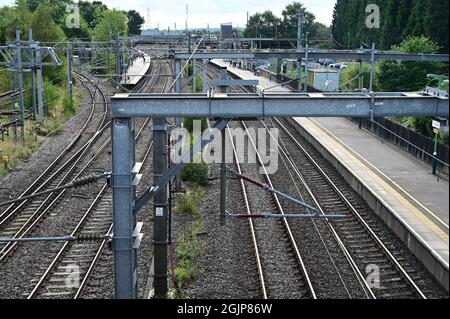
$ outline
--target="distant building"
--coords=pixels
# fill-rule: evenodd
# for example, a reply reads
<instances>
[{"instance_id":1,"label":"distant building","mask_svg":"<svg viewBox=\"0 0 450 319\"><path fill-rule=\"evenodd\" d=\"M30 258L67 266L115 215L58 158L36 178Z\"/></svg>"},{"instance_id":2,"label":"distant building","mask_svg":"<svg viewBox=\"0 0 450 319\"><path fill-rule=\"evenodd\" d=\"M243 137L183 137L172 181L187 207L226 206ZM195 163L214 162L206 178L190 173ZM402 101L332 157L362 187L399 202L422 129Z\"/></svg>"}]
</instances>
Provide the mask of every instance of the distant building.
<instances>
[{"instance_id":1,"label":"distant building","mask_svg":"<svg viewBox=\"0 0 450 319\"><path fill-rule=\"evenodd\" d=\"M145 36L181 36L182 34L182 32L177 30L160 30L156 28L155 29L151 29L143 30L142 35Z\"/></svg>"},{"instance_id":2,"label":"distant building","mask_svg":"<svg viewBox=\"0 0 450 319\"><path fill-rule=\"evenodd\" d=\"M228 39L233 38L233 28L232 23L223 23L225 24L221 24L220 33L222 39Z\"/></svg>"}]
</instances>

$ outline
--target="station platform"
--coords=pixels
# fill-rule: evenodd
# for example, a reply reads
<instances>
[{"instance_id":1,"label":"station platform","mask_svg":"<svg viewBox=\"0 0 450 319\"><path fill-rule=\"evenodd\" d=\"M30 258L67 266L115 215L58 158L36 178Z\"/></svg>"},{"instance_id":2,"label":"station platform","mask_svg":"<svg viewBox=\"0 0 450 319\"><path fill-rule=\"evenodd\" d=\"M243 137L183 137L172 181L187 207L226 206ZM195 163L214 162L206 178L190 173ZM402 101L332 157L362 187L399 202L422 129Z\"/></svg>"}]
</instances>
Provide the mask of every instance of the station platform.
<instances>
[{"instance_id":1,"label":"station platform","mask_svg":"<svg viewBox=\"0 0 450 319\"><path fill-rule=\"evenodd\" d=\"M218 66L227 67L229 72L230 72L245 80L259 80L259 86L264 90L268 92L290 92L289 89L278 84L274 81L271 81L267 78L255 75L252 71L244 70L234 67L222 60L215 59L210 62Z\"/></svg>"},{"instance_id":2,"label":"station platform","mask_svg":"<svg viewBox=\"0 0 450 319\"><path fill-rule=\"evenodd\" d=\"M120 84L129 86L133 86L137 84L147 72L149 68L151 63L151 59L150 56L145 54L142 58L137 58L132 61L127 70L127 73L123 76L121 81Z\"/></svg>"},{"instance_id":3,"label":"station platform","mask_svg":"<svg viewBox=\"0 0 450 319\"><path fill-rule=\"evenodd\" d=\"M419 161L409 154L388 142L384 142L378 137L363 129L359 130L356 124L344 118L294 118L293 120L300 125L302 132L341 173L350 185L364 198L373 209L405 243L439 281L448 289L449 245L449 181L432 176L432 170L430 166ZM258 79L262 90L277 84L264 77L255 76L252 72L239 69L219 60L214 60L215 64L227 66L228 70L244 79ZM272 90L287 92L287 88L277 87Z\"/></svg>"}]
</instances>

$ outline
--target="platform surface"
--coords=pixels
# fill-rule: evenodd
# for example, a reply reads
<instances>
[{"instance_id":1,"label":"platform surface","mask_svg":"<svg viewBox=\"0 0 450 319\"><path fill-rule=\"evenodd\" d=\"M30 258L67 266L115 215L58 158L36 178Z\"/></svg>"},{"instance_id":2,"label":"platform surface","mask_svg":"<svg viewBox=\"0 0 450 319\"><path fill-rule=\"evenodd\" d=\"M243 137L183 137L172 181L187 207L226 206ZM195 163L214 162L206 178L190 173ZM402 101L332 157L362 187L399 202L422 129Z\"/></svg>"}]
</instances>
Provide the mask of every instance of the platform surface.
<instances>
[{"instance_id":1,"label":"platform surface","mask_svg":"<svg viewBox=\"0 0 450 319\"><path fill-rule=\"evenodd\" d=\"M122 77L121 84L126 85L136 85L147 72L150 66L151 61L150 56L144 54L144 58L138 58L134 60L133 61L131 65L130 64L127 70L127 73Z\"/></svg>"},{"instance_id":2,"label":"platform surface","mask_svg":"<svg viewBox=\"0 0 450 319\"><path fill-rule=\"evenodd\" d=\"M222 60L215 59L210 61L217 65L222 66L226 66L229 72L231 72L235 74L241 78L245 80L259 80L259 84L260 88L266 91L271 92L290 92L289 88L283 87L274 81L271 81L267 78L255 75L253 72L247 70L243 70L232 66L228 63L227 63Z\"/></svg>"},{"instance_id":3,"label":"platform surface","mask_svg":"<svg viewBox=\"0 0 450 319\"><path fill-rule=\"evenodd\" d=\"M295 118L296 121L321 143L389 206L401 220L413 230L440 258L448 267L449 257L449 182L432 175L430 166L416 159L411 155L365 130L359 130L356 124L344 118ZM245 79L259 79L262 90L277 84L264 77L255 76L252 72L236 68L220 60L214 60L215 64L227 66L228 70ZM287 92L287 88L277 87L271 90Z\"/></svg>"}]
</instances>

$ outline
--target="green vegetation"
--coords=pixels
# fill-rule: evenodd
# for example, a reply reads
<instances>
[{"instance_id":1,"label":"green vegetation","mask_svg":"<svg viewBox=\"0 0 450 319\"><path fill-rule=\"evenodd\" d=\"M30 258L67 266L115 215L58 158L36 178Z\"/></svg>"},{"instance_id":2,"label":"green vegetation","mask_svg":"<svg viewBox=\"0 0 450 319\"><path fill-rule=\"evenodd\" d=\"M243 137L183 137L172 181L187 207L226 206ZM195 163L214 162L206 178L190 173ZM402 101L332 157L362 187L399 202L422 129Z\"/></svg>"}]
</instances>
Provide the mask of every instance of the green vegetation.
<instances>
[{"instance_id":1,"label":"green vegetation","mask_svg":"<svg viewBox=\"0 0 450 319\"><path fill-rule=\"evenodd\" d=\"M95 1L53 0L16 0L14 6L6 6L0 7L0 44L15 38L15 29L19 27L25 40L29 28L33 28L34 38L41 41L57 41L67 38L77 38L83 40L91 40L93 34L97 40L108 40L111 32L113 38L115 31L120 31L122 35L133 35L140 34L144 19L137 11L133 10L127 11L111 10L104 4L100 1ZM78 5L80 14L80 28L67 28L66 21L71 13L69 5Z\"/></svg>"},{"instance_id":2,"label":"green vegetation","mask_svg":"<svg viewBox=\"0 0 450 319\"><path fill-rule=\"evenodd\" d=\"M193 80L191 80L189 85L190 87L190 91L193 93L202 93L203 91L203 80L201 76L200 75L196 75L196 88L194 92L193 85Z\"/></svg>"},{"instance_id":3,"label":"green vegetation","mask_svg":"<svg viewBox=\"0 0 450 319\"><path fill-rule=\"evenodd\" d=\"M43 141L43 137L33 134L34 130L32 122L28 121L25 124L25 144L23 145L19 143L14 143L13 138L11 133L9 137L5 137L4 141L0 141L0 145L1 155L7 156L9 160L5 163L0 161L0 177L4 175L18 164L24 161L29 158L34 151L41 145Z\"/></svg>"},{"instance_id":4,"label":"green vegetation","mask_svg":"<svg viewBox=\"0 0 450 319\"><path fill-rule=\"evenodd\" d=\"M203 225L199 207L200 206L205 192L199 187L195 187L188 190L188 191L185 195L181 195L177 200L175 212L181 214L188 214L192 216L192 222L186 224L176 243L175 256L177 260L177 266L174 271L176 276L179 287L183 288L189 285L189 284L195 276L196 270L194 263L196 259L202 251L202 247L196 236L203 231Z\"/></svg>"},{"instance_id":5,"label":"green vegetation","mask_svg":"<svg viewBox=\"0 0 450 319\"><path fill-rule=\"evenodd\" d=\"M46 97L46 117L42 126L35 127L33 121L25 121L25 141L24 145L14 142L11 128L9 136L5 136L5 140L0 142L0 147L2 154L8 156L9 160L6 167L3 163L0 166L0 176L2 176L21 162L29 158L34 151L44 142L44 136L58 134L61 128L73 115L79 107L82 96L79 92L76 92L72 100L69 98L66 87L53 85L47 80L44 83L44 93Z\"/></svg>"},{"instance_id":6,"label":"green vegetation","mask_svg":"<svg viewBox=\"0 0 450 319\"><path fill-rule=\"evenodd\" d=\"M135 10L131 10L127 12L128 23L127 24L128 30L128 34L131 35L140 35L141 33L141 27L144 23L145 21L143 17L136 11Z\"/></svg>"},{"instance_id":7,"label":"green vegetation","mask_svg":"<svg viewBox=\"0 0 450 319\"><path fill-rule=\"evenodd\" d=\"M54 10L52 7L47 7L45 3L39 5L34 13L29 27L33 30L33 38L38 41L55 42L61 41L66 37L61 27L54 22L52 14Z\"/></svg>"},{"instance_id":8,"label":"green vegetation","mask_svg":"<svg viewBox=\"0 0 450 319\"><path fill-rule=\"evenodd\" d=\"M190 117L189 118L185 118L183 121L183 125L191 134L192 136L193 131L193 127L194 121L201 121L201 130L202 132L208 128L207 122L206 118Z\"/></svg>"},{"instance_id":9,"label":"green vegetation","mask_svg":"<svg viewBox=\"0 0 450 319\"><path fill-rule=\"evenodd\" d=\"M442 66L438 63L430 62L409 62L384 61L380 63L379 73L377 75L377 83L381 91L402 91L406 92L423 90L428 83L427 74L434 73L438 73ZM437 53L439 49L438 44L425 37L421 36L419 37L410 37L405 40L398 46L393 47L394 50L404 53L422 53L426 54ZM399 120L401 124L418 133L432 138L433 134L431 124L432 119L428 117L423 118L417 117L404 117Z\"/></svg>"},{"instance_id":10,"label":"green vegetation","mask_svg":"<svg viewBox=\"0 0 450 319\"><path fill-rule=\"evenodd\" d=\"M380 63L380 71L377 80L378 81L380 90L385 91L404 91L404 92L421 90L424 89L428 82L427 78L427 74L440 72L441 67L439 63L429 62L412 62L408 61L399 63L395 61L384 61ZM439 49L438 45L430 39L422 36L420 37L411 37L406 39L398 46L393 47L394 50L404 53L425 53L423 54L437 53Z\"/></svg>"},{"instance_id":11,"label":"green vegetation","mask_svg":"<svg viewBox=\"0 0 450 319\"><path fill-rule=\"evenodd\" d=\"M316 39L330 39L330 29L321 23L315 21L315 16L310 12L299 2L293 2L285 7L282 13L282 18L275 16L272 11L266 11L262 13L257 13L249 17L249 23L247 28L244 32L244 37L262 37L273 38L277 37L292 38L297 38L297 14L300 10L305 17L304 32L309 32L309 37Z\"/></svg>"},{"instance_id":12,"label":"green vegetation","mask_svg":"<svg viewBox=\"0 0 450 319\"><path fill-rule=\"evenodd\" d=\"M202 223L198 220L190 225L186 225L184 230L178 239L177 242L175 253L178 262L175 270L175 274L177 279L178 285L181 289L187 287L194 277L196 272L196 269L194 263L196 259L202 251L202 247L197 238L198 233L200 233L202 229Z\"/></svg>"},{"instance_id":13,"label":"green vegetation","mask_svg":"<svg viewBox=\"0 0 450 319\"><path fill-rule=\"evenodd\" d=\"M359 63L353 63L345 69L341 71L340 80L341 90L355 90L359 88L359 80L358 76L360 71L360 67ZM362 88L369 88L370 78L370 64L362 64L363 84ZM374 90L377 91L376 83L374 83ZM377 74L378 66L375 69L375 74Z\"/></svg>"},{"instance_id":14,"label":"green vegetation","mask_svg":"<svg viewBox=\"0 0 450 319\"><path fill-rule=\"evenodd\" d=\"M208 176L208 167L205 163L201 162L202 163L189 163L183 168L182 172L181 177L183 181L187 181L199 184L200 185L205 185L207 184L209 179Z\"/></svg>"},{"instance_id":15,"label":"green vegetation","mask_svg":"<svg viewBox=\"0 0 450 319\"><path fill-rule=\"evenodd\" d=\"M297 38L297 12L302 11L305 18L304 31L309 33L309 39L313 39L315 40L314 44L316 48L323 49L332 48L331 35L331 29L325 25L315 21L315 16L310 12L299 2L293 2L285 7L282 13L282 18L276 16L272 11L268 10L262 13L257 13L249 17L248 27L242 32L236 32L236 36L239 33L239 37L286 38Z\"/></svg>"},{"instance_id":16,"label":"green vegetation","mask_svg":"<svg viewBox=\"0 0 450 319\"><path fill-rule=\"evenodd\" d=\"M99 23L98 23L94 32L95 39L101 41L107 41L115 38L116 32L120 32L121 35L126 34L128 29L127 20L126 14L121 11L113 9L103 12L102 17Z\"/></svg>"},{"instance_id":17,"label":"green vegetation","mask_svg":"<svg viewBox=\"0 0 450 319\"><path fill-rule=\"evenodd\" d=\"M335 5L332 26L331 28L333 36L338 46L352 48L359 47L362 42L368 44L375 42L378 48L385 49L389 49L394 45L398 45L403 41L409 37L424 36L439 44L441 52L448 52L448 26L449 1L427 0L337 0ZM369 14L364 11L368 4L377 4L380 9L380 28L367 29L365 22Z\"/></svg>"},{"instance_id":18,"label":"green vegetation","mask_svg":"<svg viewBox=\"0 0 450 319\"><path fill-rule=\"evenodd\" d=\"M204 193L203 189L199 186L194 186L189 189L187 193L179 196L174 211L178 214L187 214L195 216L199 215L199 206L201 203Z\"/></svg>"},{"instance_id":19,"label":"green vegetation","mask_svg":"<svg viewBox=\"0 0 450 319\"><path fill-rule=\"evenodd\" d=\"M5 92L10 90L11 89L11 85L9 75L6 69L0 69L0 92Z\"/></svg>"}]
</instances>

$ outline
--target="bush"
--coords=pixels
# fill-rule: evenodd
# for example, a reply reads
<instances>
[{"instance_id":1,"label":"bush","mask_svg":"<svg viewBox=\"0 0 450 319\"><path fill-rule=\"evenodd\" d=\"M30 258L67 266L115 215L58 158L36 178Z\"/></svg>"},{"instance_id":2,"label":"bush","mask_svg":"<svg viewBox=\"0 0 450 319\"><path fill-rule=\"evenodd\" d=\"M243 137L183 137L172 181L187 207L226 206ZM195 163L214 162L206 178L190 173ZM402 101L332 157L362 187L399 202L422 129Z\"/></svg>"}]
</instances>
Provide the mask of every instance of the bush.
<instances>
[{"instance_id":1,"label":"bush","mask_svg":"<svg viewBox=\"0 0 450 319\"><path fill-rule=\"evenodd\" d=\"M71 114L75 113L76 109L76 102L74 98L71 99L67 91L64 94L64 96L62 101L62 105L65 112L69 112Z\"/></svg>"},{"instance_id":2,"label":"bush","mask_svg":"<svg viewBox=\"0 0 450 319\"><path fill-rule=\"evenodd\" d=\"M58 93L57 89L51 82L46 79L44 81L44 88L45 106L45 111L47 114L52 111L55 107L57 103L58 97Z\"/></svg>"},{"instance_id":3,"label":"bush","mask_svg":"<svg viewBox=\"0 0 450 319\"><path fill-rule=\"evenodd\" d=\"M178 266L175 270L176 275L178 284L181 288L185 287L190 283L194 276L196 272L196 270L193 263L202 251L202 246L198 241L196 237L200 227L201 226L195 224L191 226L186 226L183 232L177 241L177 245L175 253L176 257L178 261Z\"/></svg>"},{"instance_id":4,"label":"bush","mask_svg":"<svg viewBox=\"0 0 450 319\"><path fill-rule=\"evenodd\" d=\"M5 92L10 90L11 89L11 85L10 80L8 73L6 69L1 69L0 72L0 92Z\"/></svg>"},{"instance_id":5,"label":"bush","mask_svg":"<svg viewBox=\"0 0 450 319\"><path fill-rule=\"evenodd\" d=\"M179 287L183 288L189 285L193 278L196 270L192 266L184 267L180 266L175 269L175 272L177 280Z\"/></svg>"},{"instance_id":6,"label":"bush","mask_svg":"<svg viewBox=\"0 0 450 319\"><path fill-rule=\"evenodd\" d=\"M188 181L196 183L200 185L206 185L208 181L208 168L206 164L204 163L188 163L182 171L181 177L183 181Z\"/></svg>"},{"instance_id":7,"label":"bush","mask_svg":"<svg viewBox=\"0 0 450 319\"><path fill-rule=\"evenodd\" d=\"M174 211L179 214L187 214L198 215L200 211L199 206L201 205L202 199L204 195L204 192L201 187L193 187L185 194L180 196L177 201Z\"/></svg>"},{"instance_id":8,"label":"bush","mask_svg":"<svg viewBox=\"0 0 450 319\"><path fill-rule=\"evenodd\" d=\"M358 77L360 68L359 63L353 63L341 72L340 81L340 85L343 85L341 89L346 90L355 90L359 88L359 81ZM370 79L370 65L366 64L363 64L363 88L369 89ZM376 91L375 82L374 84L373 90ZM353 81L349 81L353 79Z\"/></svg>"}]
</instances>

